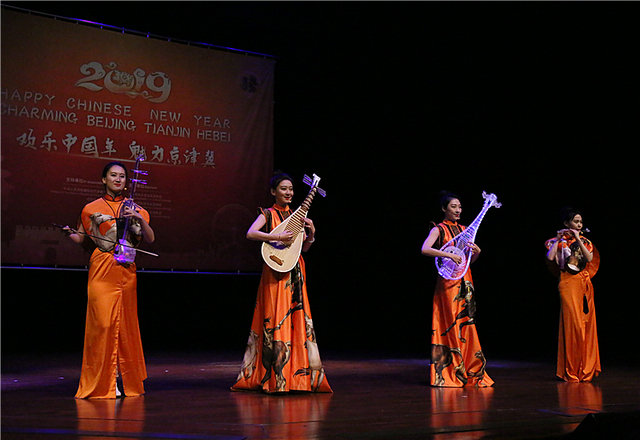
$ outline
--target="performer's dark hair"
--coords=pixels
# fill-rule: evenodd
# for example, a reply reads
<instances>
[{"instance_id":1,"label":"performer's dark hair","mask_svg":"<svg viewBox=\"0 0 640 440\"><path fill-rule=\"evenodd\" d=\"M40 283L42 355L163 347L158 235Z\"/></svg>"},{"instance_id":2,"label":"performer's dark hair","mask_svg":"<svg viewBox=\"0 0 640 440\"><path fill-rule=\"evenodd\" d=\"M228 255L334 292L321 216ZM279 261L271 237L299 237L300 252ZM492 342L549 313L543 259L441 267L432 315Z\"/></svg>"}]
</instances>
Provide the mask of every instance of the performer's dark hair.
<instances>
[{"instance_id":1,"label":"performer's dark hair","mask_svg":"<svg viewBox=\"0 0 640 440\"><path fill-rule=\"evenodd\" d=\"M560 216L561 220L563 223L572 221L575 217L576 215L580 215L582 216L581 212L577 210L567 206L568 207L563 207L560 211Z\"/></svg>"},{"instance_id":2,"label":"performer's dark hair","mask_svg":"<svg viewBox=\"0 0 640 440\"><path fill-rule=\"evenodd\" d=\"M456 199L460 200L459 199L459 197L455 194L449 191L444 190L446 191L441 191L439 194L439 201L441 208L446 209L451 200Z\"/></svg>"},{"instance_id":3,"label":"performer's dark hair","mask_svg":"<svg viewBox=\"0 0 640 440\"><path fill-rule=\"evenodd\" d=\"M293 184L293 179L287 174L279 170L278 170L276 171L275 171L270 181L270 188L272 189L276 189L281 182L285 180L290 180Z\"/></svg>"}]
</instances>

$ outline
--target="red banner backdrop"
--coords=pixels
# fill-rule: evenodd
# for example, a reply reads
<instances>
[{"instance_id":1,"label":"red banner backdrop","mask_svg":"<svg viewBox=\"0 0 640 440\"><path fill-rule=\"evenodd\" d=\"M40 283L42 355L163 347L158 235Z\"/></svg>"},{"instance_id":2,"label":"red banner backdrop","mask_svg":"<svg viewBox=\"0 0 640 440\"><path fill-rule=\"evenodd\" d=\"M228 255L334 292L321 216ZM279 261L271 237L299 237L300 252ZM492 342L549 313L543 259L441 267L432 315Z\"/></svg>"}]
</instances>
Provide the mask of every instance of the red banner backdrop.
<instances>
[{"instance_id":1,"label":"red banner backdrop","mask_svg":"<svg viewBox=\"0 0 640 440\"><path fill-rule=\"evenodd\" d=\"M101 170L108 161L118 160L132 165L139 154L145 155L141 168L147 171L147 186L139 186L134 200L149 211L157 242L144 249L160 254L158 258L138 254L139 268L214 271L253 271L261 268L257 248L244 237L247 229L256 216L256 207L269 203L267 183L273 169L273 97L275 61L270 58L187 45L5 10L2 14L2 83L1 88L2 146L2 263L6 265L85 266L89 256L63 236L51 223L75 225L83 205L103 195Z\"/></svg>"}]
</instances>

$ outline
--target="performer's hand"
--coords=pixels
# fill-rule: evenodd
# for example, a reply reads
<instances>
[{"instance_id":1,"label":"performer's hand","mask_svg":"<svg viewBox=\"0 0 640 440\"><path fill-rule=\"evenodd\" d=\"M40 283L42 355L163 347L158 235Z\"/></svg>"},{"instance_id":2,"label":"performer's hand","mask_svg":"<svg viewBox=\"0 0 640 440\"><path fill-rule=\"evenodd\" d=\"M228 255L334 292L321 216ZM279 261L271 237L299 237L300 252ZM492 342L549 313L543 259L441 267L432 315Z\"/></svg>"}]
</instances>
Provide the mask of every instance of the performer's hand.
<instances>
[{"instance_id":1,"label":"performer's hand","mask_svg":"<svg viewBox=\"0 0 640 440\"><path fill-rule=\"evenodd\" d=\"M123 217L128 218L132 217L140 219L142 218L142 215L136 210L128 206L125 206L123 212Z\"/></svg>"},{"instance_id":2,"label":"performer's hand","mask_svg":"<svg viewBox=\"0 0 640 440\"><path fill-rule=\"evenodd\" d=\"M293 241L294 237L294 233L290 231L283 231L282 233L275 235L275 241L285 243Z\"/></svg>"},{"instance_id":3,"label":"performer's hand","mask_svg":"<svg viewBox=\"0 0 640 440\"><path fill-rule=\"evenodd\" d=\"M471 248L473 254L478 254L482 251L481 250L477 245L478 244L472 243L471 242L466 245L470 248Z\"/></svg>"},{"instance_id":4,"label":"performer's hand","mask_svg":"<svg viewBox=\"0 0 640 440\"><path fill-rule=\"evenodd\" d=\"M315 235L316 229L315 231L315 226L312 220L308 218L304 218L305 227L309 229L309 233L308 236L312 237Z\"/></svg>"},{"instance_id":5,"label":"performer's hand","mask_svg":"<svg viewBox=\"0 0 640 440\"><path fill-rule=\"evenodd\" d=\"M557 234L557 238L558 240L563 238L564 237L568 237L566 238L573 236L577 239L581 238L580 237L580 231L572 229L561 229L563 230L559 230Z\"/></svg>"},{"instance_id":6,"label":"performer's hand","mask_svg":"<svg viewBox=\"0 0 640 440\"><path fill-rule=\"evenodd\" d=\"M449 258L454 261L458 265L462 263L463 259L462 256L455 254L452 253L447 255L447 258Z\"/></svg>"},{"instance_id":7,"label":"performer's hand","mask_svg":"<svg viewBox=\"0 0 640 440\"><path fill-rule=\"evenodd\" d=\"M80 235L79 231L66 225L66 226L60 228L62 232L65 237L69 237L73 242L80 244L82 243L83 239Z\"/></svg>"}]
</instances>

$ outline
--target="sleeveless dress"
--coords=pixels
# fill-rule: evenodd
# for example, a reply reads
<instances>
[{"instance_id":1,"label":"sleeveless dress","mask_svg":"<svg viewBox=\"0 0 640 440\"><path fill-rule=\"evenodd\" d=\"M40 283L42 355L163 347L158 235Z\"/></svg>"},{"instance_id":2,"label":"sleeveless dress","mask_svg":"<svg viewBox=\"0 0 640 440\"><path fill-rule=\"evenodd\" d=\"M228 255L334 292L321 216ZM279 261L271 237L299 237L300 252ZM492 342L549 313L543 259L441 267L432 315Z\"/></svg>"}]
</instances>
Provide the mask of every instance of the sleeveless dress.
<instances>
[{"instance_id":1,"label":"sleeveless dress","mask_svg":"<svg viewBox=\"0 0 640 440\"><path fill-rule=\"evenodd\" d=\"M470 268L462 279L453 281L445 279L438 274L433 302L430 380L431 385L437 387L463 387L469 385L477 387L487 387L492 386L494 382L485 371L486 361L479 341L475 323L476 310L475 293ZM439 249L466 228L453 222L446 220L437 226L440 232L439 239L434 243L433 248Z\"/></svg>"},{"instance_id":2,"label":"sleeveless dress","mask_svg":"<svg viewBox=\"0 0 640 440\"><path fill-rule=\"evenodd\" d=\"M291 391L331 392L320 357L307 294L305 264L301 255L296 265L290 272L282 273L273 270L264 263L251 327L241 369L231 390L262 390L267 393L283 393ZM270 232L293 213L290 209L275 205L271 208L259 210L267 220L263 232Z\"/></svg>"}]
</instances>

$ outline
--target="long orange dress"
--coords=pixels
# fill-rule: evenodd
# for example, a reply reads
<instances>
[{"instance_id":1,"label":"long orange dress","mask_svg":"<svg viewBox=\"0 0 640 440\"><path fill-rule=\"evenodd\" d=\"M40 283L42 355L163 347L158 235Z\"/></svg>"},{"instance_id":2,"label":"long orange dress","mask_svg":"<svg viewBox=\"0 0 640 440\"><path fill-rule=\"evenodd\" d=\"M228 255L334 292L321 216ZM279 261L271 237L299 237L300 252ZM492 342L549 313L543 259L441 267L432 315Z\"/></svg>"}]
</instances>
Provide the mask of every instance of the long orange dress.
<instances>
[{"instance_id":1,"label":"long orange dress","mask_svg":"<svg viewBox=\"0 0 640 440\"><path fill-rule=\"evenodd\" d=\"M292 391L331 392L320 357L307 295L305 263L301 255L296 265L289 273L279 273L264 264L248 341L241 369L232 390L262 390L267 393L282 393ZM290 209L275 205L271 208L259 210L267 220L262 232L270 232L293 213Z\"/></svg>"},{"instance_id":2,"label":"long orange dress","mask_svg":"<svg viewBox=\"0 0 640 440\"><path fill-rule=\"evenodd\" d=\"M468 385L478 387L486 387L493 386L494 382L485 371L486 361L479 341L475 323L476 309L475 294L470 268L462 279L453 281L445 279L438 275L433 302L430 380L431 385L437 387L463 387ZM465 227L445 219L445 221L436 226L440 229L440 235L433 247L438 249L465 229Z\"/></svg>"},{"instance_id":3,"label":"long orange dress","mask_svg":"<svg viewBox=\"0 0 640 440\"><path fill-rule=\"evenodd\" d=\"M601 368L597 332L593 285L591 279L599 268L600 257L595 247L588 239L581 237L582 241L587 249L594 254L591 262L586 261L576 240L573 236L569 239L561 239L555 261L556 267L559 272L559 282L558 286L561 307L559 323L557 366L556 376L568 382L589 382L600 374ZM549 250L556 238L546 241L546 246Z\"/></svg>"},{"instance_id":4,"label":"long orange dress","mask_svg":"<svg viewBox=\"0 0 640 440\"><path fill-rule=\"evenodd\" d=\"M82 370L76 398L116 398L116 377L119 366L125 396L135 396L144 394L143 381L147 375L139 327L137 309L137 281L135 264L120 264L114 259L113 252L114 245L101 240L95 240L97 247L91 255L88 282L88 297ZM107 195L86 205L81 214L82 225L89 234L115 241L117 233L116 221L111 218L117 218L125 198L121 197L113 199ZM145 209L139 209L142 216L149 222L149 214Z\"/></svg>"}]
</instances>

